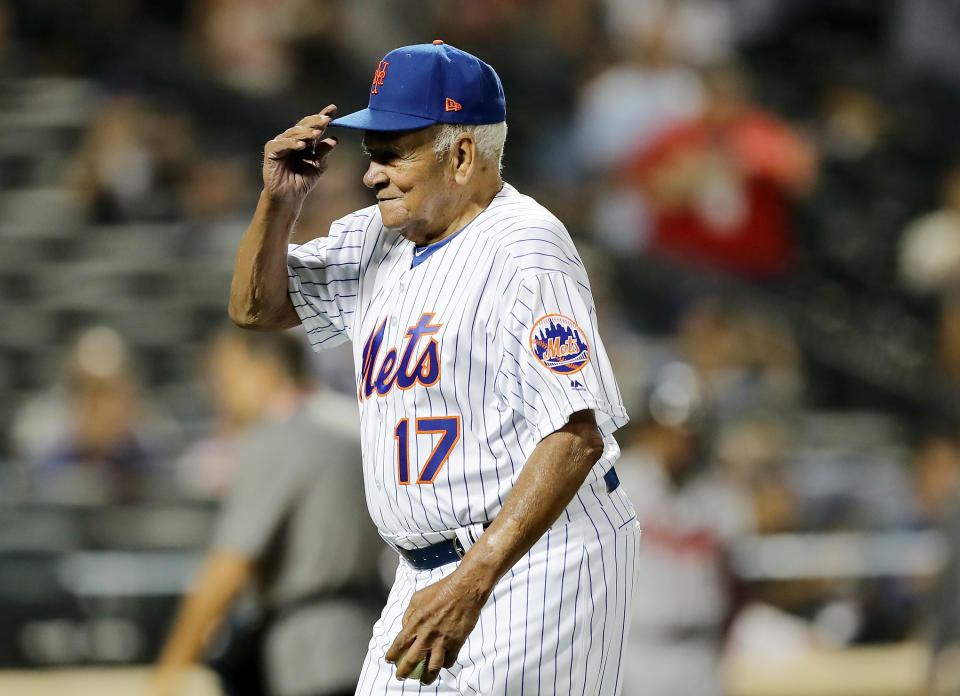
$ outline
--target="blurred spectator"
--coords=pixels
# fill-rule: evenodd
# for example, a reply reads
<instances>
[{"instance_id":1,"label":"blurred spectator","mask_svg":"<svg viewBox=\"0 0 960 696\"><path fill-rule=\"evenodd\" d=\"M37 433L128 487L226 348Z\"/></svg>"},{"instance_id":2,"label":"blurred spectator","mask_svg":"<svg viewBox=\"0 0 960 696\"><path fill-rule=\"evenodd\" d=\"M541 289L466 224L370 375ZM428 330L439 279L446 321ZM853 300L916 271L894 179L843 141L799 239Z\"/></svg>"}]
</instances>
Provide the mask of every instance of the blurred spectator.
<instances>
[{"instance_id":1,"label":"blurred spectator","mask_svg":"<svg viewBox=\"0 0 960 696\"><path fill-rule=\"evenodd\" d=\"M928 598L925 616L927 633L931 650L931 659L925 694L932 696L946 692L941 690L945 675L953 673L954 678L960 669L960 498L956 494L956 463L958 456L957 442L929 443L928 459L941 459L941 465L928 464L929 469L950 469L948 491L940 495L934 494L935 505L941 514L939 527L946 543L946 563ZM929 485L942 476L931 473L924 477ZM953 467L944 467L945 461L949 456L953 461Z\"/></svg>"},{"instance_id":2,"label":"blurred spectator","mask_svg":"<svg viewBox=\"0 0 960 696\"><path fill-rule=\"evenodd\" d=\"M678 120L685 120L699 113L703 103L703 90L697 73L678 62L667 44L665 27L654 25L643 30L625 53L623 59L608 66L581 88L574 123L575 141L579 162L589 172L606 173L620 166L631 151L644 148L650 139L666 126Z\"/></svg>"},{"instance_id":3,"label":"blurred spectator","mask_svg":"<svg viewBox=\"0 0 960 696\"><path fill-rule=\"evenodd\" d=\"M960 482L960 443L953 435L933 434L922 440L915 451L912 462L915 505L910 525L941 530L946 542L946 563L926 600L925 625L930 641L932 659L929 674L929 695L943 693L937 689L937 683L951 668L955 674L958 667L958 647L960 643L960 498L957 493Z\"/></svg>"},{"instance_id":4,"label":"blurred spectator","mask_svg":"<svg viewBox=\"0 0 960 696\"><path fill-rule=\"evenodd\" d=\"M141 400L140 388L133 374L128 347L114 331L103 326L85 330L76 341L66 361L65 394L25 408L16 427L24 455L31 460L32 477L37 497L54 500L99 502L136 500L148 493L146 485L159 459L156 432L151 433ZM45 440L45 444L33 443L37 436Z\"/></svg>"},{"instance_id":5,"label":"blurred spectator","mask_svg":"<svg viewBox=\"0 0 960 696\"><path fill-rule=\"evenodd\" d=\"M241 216L242 205L252 194L253 188L248 174L249 166L240 157L209 153L205 157L192 163L183 173L181 191L186 225L180 253L190 258L207 258L219 260L230 257L235 253L238 239L242 236L248 221Z\"/></svg>"},{"instance_id":6,"label":"blurred spectator","mask_svg":"<svg viewBox=\"0 0 960 696\"><path fill-rule=\"evenodd\" d=\"M262 415L264 391L269 385L258 383L249 376L246 370L251 360L250 353L242 337L230 327L213 336L203 362L203 376L207 394L212 406L214 421L209 435L189 446L176 463L177 476L181 487L190 495L203 498L220 496L225 492L233 480L240 452L239 443L244 434Z\"/></svg>"},{"instance_id":7,"label":"blurred spectator","mask_svg":"<svg viewBox=\"0 0 960 696\"><path fill-rule=\"evenodd\" d=\"M277 97L292 89L300 73L296 42L303 40L332 41L336 39L337 3L312 3L306 0L202 0L193 4L191 22L193 48L197 58L217 81L248 97Z\"/></svg>"},{"instance_id":8,"label":"blurred spectator","mask_svg":"<svg viewBox=\"0 0 960 696\"><path fill-rule=\"evenodd\" d=\"M824 270L837 263L859 277L883 287L889 286L891 243L908 213L915 205L917 174L913 166L904 166L899 141L915 130L898 131L895 111L879 97L870 79L837 77L825 88L812 124L822 158L816 190L802 203L800 236L807 256L807 267Z\"/></svg>"},{"instance_id":9,"label":"blurred spectator","mask_svg":"<svg viewBox=\"0 0 960 696\"><path fill-rule=\"evenodd\" d=\"M821 126L819 144L824 159L840 162L861 162L876 148L881 145L887 132L890 115L878 98L864 89L842 85L835 85L828 89L822 104L819 119Z\"/></svg>"},{"instance_id":10,"label":"blurred spectator","mask_svg":"<svg viewBox=\"0 0 960 696\"><path fill-rule=\"evenodd\" d=\"M913 452L911 466L913 488L912 492L913 508L908 525L915 528L935 528L943 522L960 488L960 444L954 434L932 434L923 438Z\"/></svg>"},{"instance_id":11,"label":"blurred spectator","mask_svg":"<svg viewBox=\"0 0 960 696\"><path fill-rule=\"evenodd\" d=\"M941 207L937 210L923 215L911 222L903 232L900 247L900 277L907 289L918 294L939 294L960 289L960 162L947 173L942 185Z\"/></svg>"},{"instance_id":12,"label":"blurred spectator","mask_svg":"<svg viewBox=\"0 0 960 696\"><path fill-rule=\"evenodd\" d=\"M648 392L646 411L617 468L625 488L636 509L643 533L643 545L638 557L639 579L625 663L624 696L704 696L720 694L719 657L724 629L733 608L733 587L726 560L730 544L753 528L750 500L734 487L716 476L708 467L709 455L703 439L703 413L692 371L677 366L664 370Z\"/></svg>"},{"instance_id":13,"label":"blurred spectator","mask_svg":"<svg viewBox=\"0 0 960 696\"><path fill-rule=\"evenodd\" d=\"M706 265L757 280L773 280L784 277L794 262L795 250L790 228L790 199L811 189L815 170L815 153L784 123L747 101L746 75L730 64L710 70L706 75L707 101L702 115L676 124L651 142L628 164L627 175L643 189L653 218L651 250L698 265Z\"/></svg>"},{"instance_id":14,"label":"blurred spectator","mask_svg":"<svg viewBox=\"0 0 960 696\"><path fill-rule=\"evenodd\" d=\"M960 135L955 126L960 116L960 101L957 96L960 85L960 7L955 0L897 0L893 4L889 35L899 85L902 89L902 98L911 106L910 127L916 142L922 143L923 154L943 163L943 156L952 157L960 144Z\"/></svg>"},{"instance_id":15,"label":"blurred spectator","mask_svg":"<svg viewBox=\"0 0 960 696\"><path fill-rule=\"evenodd\" d=\"M643 201L634 187L623 186L615 175L632 152L643 149L659 131L679 120L685 120L699 113L703 102L702 85L696 72L678 62L667 41L667 27L655 24L638 31L637 41L629 43L622 59L608 66L581 88L573 123L575 153L580 167L589 182L592 176L596 189L591 226L596 236L608 246L618 249L635 249L639 242L635 231L641 226L644 215Z\"/></svg>"},{"instance_id":16,"label":"blurred spectator","mask_svg":"<svg viewBox=\"0 0 960 696\"><path fill-rule=\"evenodd\" d=\"M960 163L956 163L948 173L942 185L942 203L938 210L921 216L909 224L902 234L900 245L900 279L908 290L918 296L935 299L939 307L939 366L954 380L960 379Z\"/></svg>"},{"instance_id":17,"label":"blurred spectator","mask_svg":"<svg viewBox=\"0 0 960 696\"><path fill-rule=\"evenodd\" d=\"M185 601L161 657L151 693L157 696L173 695L185 669L202 654L211 629L221 622L245 585L252 581L264 612L263 619L234 636L226 656L215 661L228 694L264 693L279 696L352 694L377 608L379 540L364 511L361 464L356 432L347 432L316 419L306 404L306 359L301 341L293 335L232 331L222 333L219 346L231 348L229 368L245 383L251 412L241 446L236 448L237 472L224 504L210 552L190 594Z\"/></svg>"},{"instance_id":18,"label":"blurred spectator","mask_svg":"<svg viewBox=\"0 0 960 696\"><path fill-rule=\"evenodd\" d=\"M727 425L717 436L716 451L718 475L745 494L751 502L752 516L757 533L768 534L790 531L796 528L799 514L796 494L785 466L785 457L791 441L791 433L784 423L772 415L752 415Z\"/></svg>"},{"instance_id":19,"label":"blurred spectator","mask_svg":"<svg viewBox=\"0 0 960 696\"><path fill-rule=\"evenodd\" d=\"M802 395L803 377L800 369L799 350L789 327L768 313L716 298L707 297L691 304L682 316L675 338L677 357L691 366L696 373L711 413L719 422L735 420L741 415L765 409L786 410L797 406Z\"/></svg>"},{"instance_id":20,"label":"blurred spectator","mask_svg":"<svg viewBox=\"0 0 960 696\"><path fill-rule=\"evenodd\" d=\"M735 12L734 3L727 0L645 0L639 3L632 0L602 0L606 12L607 28L614 41L621 46L628 46L645 27L662 26L667 30L665 37L671 52L679 57L685 63L701 66L711 65L731 57L735 35Z\"/></svg>"},{"instance_id":21,"label":"blurred spectator","mask_svg":"<svg viewBox=\"0 0 960 696\"><path fill-rule=\"evenodd\" d=\"M894 48L901 63L908 73L914 76L924 76L948 83L954 88L960 87L960 22L958 18L959 5L953 0L896 0L895 5L895 19L891 24L893 31Z\"/></svg>"},{"instance_id":22,"label":"blurred spectator","mask_svg":"<svg viewBox=\"0 0 960 696\"><path fill-rule=\"evenodd\" d=\"M92 223L117 223L146 220L170 220L179 214L178 186L192 152L192 128L189 118L181 111L167 109L161 113L150 109L143 97L135 94L113 95L104 101L68 171L68 181L74 193L87 210Z\"/></svg>"},{"instance_id":23,"label":"blurred spectator","mask_svg":"<svg viewBox=\"0 0 960 696\"><path fill-rule=\"evenodd\" d=\"M957 598L957 589L944 587L943 582L956 582L955 560L949 558L957 549L948 548L947 565L940 578L926 574L897 578L886 578L876 581L861 600L865 603L864 634L875 639L870 633L879 633L880 640L896 640L917 629L918 623L931 627L935 636L934 655L960 636L948 634L956 629L950 625L956 619L950 614L956 610L952 604ZM942 529L948 541L957 534L951 527L957 523L955 508L960 488L960 447L956 434L951 432L935 432L923 435L911 454L909 506L897 523L900 528L925 531ZM936 606L937 617L925 616L923 609L931 609L931 603Z\"/></svg>"}]
</instances>

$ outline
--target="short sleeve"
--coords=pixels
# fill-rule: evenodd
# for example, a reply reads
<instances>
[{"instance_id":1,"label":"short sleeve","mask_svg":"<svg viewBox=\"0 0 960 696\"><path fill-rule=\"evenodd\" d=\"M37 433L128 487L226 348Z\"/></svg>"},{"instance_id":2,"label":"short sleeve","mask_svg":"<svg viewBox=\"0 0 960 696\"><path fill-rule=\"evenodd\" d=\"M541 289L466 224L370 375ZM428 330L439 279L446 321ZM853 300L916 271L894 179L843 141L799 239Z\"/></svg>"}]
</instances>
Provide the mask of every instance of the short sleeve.
<instances>
[{"instance_id":1,"label":"short sleeve","mask_svg":"<svg viewBox=\"0 0 960 696\"><path fill-rule=\"evenodd\" d=\"M288 249L288 289L291 301L299 316L314 350L321 350L338 344L348 339L356 306L359 284L359 273L363 249L363 228L348 229L356 216L333 223L328 237L316 239L303 245L291 245Z\"/></svg>"},{"instance_id":2,"label":"short sleeve","mask_svg":"<svg viewBox=\"0 0 960 696\"><path fill-rule=\"evenodd\" d=\"M500 340L503 352L497 379L497 391L528 423L539 440L565 425L573 413L583 410L594 410L601 433L608 437L628 420L608 357L598 332L590 289L562 271L536 275L519 284L510 308L501 319Z\"/></svg>"}]
</instances>

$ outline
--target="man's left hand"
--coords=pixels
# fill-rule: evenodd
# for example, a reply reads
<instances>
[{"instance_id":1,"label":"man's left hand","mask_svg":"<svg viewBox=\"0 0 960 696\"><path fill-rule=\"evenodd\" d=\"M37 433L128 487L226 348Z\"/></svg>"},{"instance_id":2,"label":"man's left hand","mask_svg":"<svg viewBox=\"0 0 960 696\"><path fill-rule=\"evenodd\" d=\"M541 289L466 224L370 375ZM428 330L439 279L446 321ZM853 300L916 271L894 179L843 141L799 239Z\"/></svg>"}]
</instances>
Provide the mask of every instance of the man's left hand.
<instances>
[{"instance_id":1,"label":"man's left hand","mask_svg":"<svg viewBox=\"0 0 960 696\"><path fill-rule=\"evenodd\" d=\"M450 668L455 664L460 650L479 618L481 610L487 598L476 583L459 569L445 578L415 593L411 599L402 621L402 628L385 656L387 661L396 664L397 678L406 678L421 660L427 660L427 666L420 680L422 684L430 684L436 679L441 668Z\"/></svg>"}]
</instances>

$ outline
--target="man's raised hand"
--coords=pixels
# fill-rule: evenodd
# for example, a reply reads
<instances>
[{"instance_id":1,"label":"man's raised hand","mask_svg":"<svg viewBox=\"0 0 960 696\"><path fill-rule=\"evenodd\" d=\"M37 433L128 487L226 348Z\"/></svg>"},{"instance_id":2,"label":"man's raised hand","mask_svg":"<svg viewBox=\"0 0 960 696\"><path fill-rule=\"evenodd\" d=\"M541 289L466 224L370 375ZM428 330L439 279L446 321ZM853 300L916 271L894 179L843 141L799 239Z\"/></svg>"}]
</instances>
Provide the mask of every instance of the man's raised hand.
<instances>
[{"instance_id":1,"label":"man's raised hand","mask_svg":"<svg viewBox=\"0 0 960 696\"><path fill-rule=\"evenodd\" d=\"M264 150L263 177L265 191L270 197L290 201L300 201L313 189L326 167L326 158L338 142L334 137L323 138L324 132L337 108L332 103L317 114L305 117L293 126L266 143Z\"/></svg>"}]
</instances>

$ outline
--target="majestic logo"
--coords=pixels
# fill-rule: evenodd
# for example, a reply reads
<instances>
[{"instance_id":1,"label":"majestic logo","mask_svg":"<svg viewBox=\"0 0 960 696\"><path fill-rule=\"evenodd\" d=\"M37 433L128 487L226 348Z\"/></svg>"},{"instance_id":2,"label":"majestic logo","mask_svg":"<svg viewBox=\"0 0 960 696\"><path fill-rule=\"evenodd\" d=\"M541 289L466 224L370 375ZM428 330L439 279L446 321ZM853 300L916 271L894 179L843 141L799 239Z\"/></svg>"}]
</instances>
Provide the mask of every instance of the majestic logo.
<instances>
[{"instance_id":1,"label":"majestic logo","mask_svg":"<svg viewBox=\"0 0 960 696\"><path fill-rule=\"evenodd\" d=\"M564 315L551 314L542 317L535 322L530 334L530 348L537 360L546 367L557 374L568 375L578 372L588 363L590 356L590 349L583 332L575 322Z\"/></svg>"},{"instance_id":2,"label":"majestic logo","mask_svg":"<svg viewBox=\"0 0 960 696\"><path fill-rule=\"evenodd\" d=\"M461 104L450 98L445 98L445 111L449 112L452 111L459 111L463 108Z\"/></svg>"},{"instance_id":3,"label":"majestic logo","mask_svg":"<svg viewBox=\"0 0 960 696\"><path fill-rule=\"evenodd\" d=\"M376 69L372 84L371 94L378 94L378 86L383 86L387 67L390 63L386 61L381 61Z\"/></svg>"},{"instance_id":4,"label":"majestic logo","mask_svg":"<svg viewBox=\"0 0 960 696\"><path fill-rule=\"evenodd\" d=\"M363 400L374 395L384 396L390 392L394 385L403 390L409 389L418 383L424 386L432 386L440 379L439 345L436 339L431 339L414 361L413 355L422 337L437 333L442 328L441 324L431 324L434 313L423 313L415 326L408 327L405 334L406 342L398 362L399 351L395 348L388 349L381 362L379 358L384 338L386 323L386 317L367 340L363 347L359 398Z\"/></svg>"}]
</instances>

